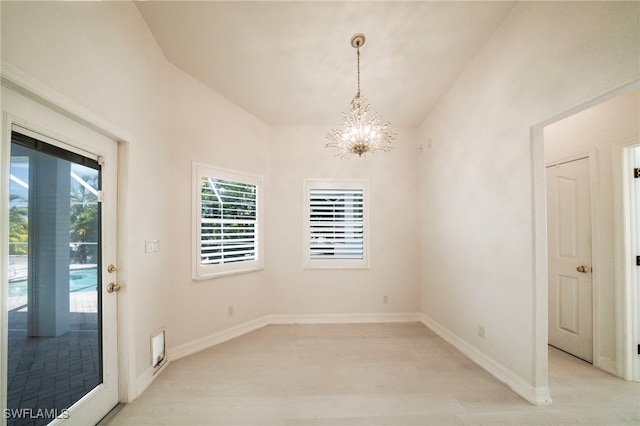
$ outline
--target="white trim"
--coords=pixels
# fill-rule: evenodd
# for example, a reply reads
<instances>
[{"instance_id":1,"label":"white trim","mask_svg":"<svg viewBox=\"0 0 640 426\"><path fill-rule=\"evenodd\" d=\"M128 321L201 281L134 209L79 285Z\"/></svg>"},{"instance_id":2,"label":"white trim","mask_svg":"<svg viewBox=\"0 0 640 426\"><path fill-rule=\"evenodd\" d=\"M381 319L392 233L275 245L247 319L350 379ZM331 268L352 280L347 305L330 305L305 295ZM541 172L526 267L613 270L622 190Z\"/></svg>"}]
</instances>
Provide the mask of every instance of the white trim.
<instances>
[{"instance_id":1,"label":"white trim","mask_svg":"<svg viewBox=\"0 0 640 426\"><path fill-rule=\"evenodd\" d=\"M640 360L634 347L638 342L639 331L638 317L640 309L636 284L639 280L638 273L638 268L633 260L637 254L636 250L637 244L636 238L638 225L632 216L636 208L633 172L634 164L629 151L640 144L640 139L632 138L613 144L612 149L614 221L615 261L616 305L616 355L618 362L613 369L613 374L628 380L640 381Z\"/></svg>"},{"instance_id":2,"label":"white trim","mask_svg":"<svg viewBox=\"0 0 640 426\"><path fill-rule=\"evenodd\" d=\"M162 364L160 368L156 370L152 367L147 368L141 375L137 377L135 381L134 392L132 392L132 396L131 401L139 396L153 383L155 379L160 373L164 371L169 363L168 360Z\"/></svg>"},{"instance_id":3,"label":"white trim","mask_svg":"<svg viewBox=\"0 0 640 426\"><path fill-rule=\"evenodd\" d=\"M532 261L533 293L534 297L533 304L533 357L533 386L538 389L549 390L548 379L548 262L546 188L546 175L544 155L544 141L543 126L533 126L530 131L531 137L532 207L532 249L533 257Z\"/></svg>"},{"instance_id":4,"label":"white trim","mask_svg":"<svg viewBox=\"0 0 640 426\"><path fill-rule=\"evenodd\" d=\"M602 246L600 232L601 227L600 214L600 186L599 153L596 147L589 154L588 160L589 166L591 222L591 254L592 302L592 364L602 370L602 359L601 353L600 332L601 301L600 296L602 288L602 283L606 281L602 274L603 269L602 264L603 260L600 255Z\"/></svg>"},{"instance_id":5,"label":"white trim","mask_svg":"<svg viewBox=\"0 0 640 426\"><path fill-rule=\"evenodd\" d=\"M115 126L74 101L20 70L12 65L2 61L0 68L1 78L1 84L13 90L22 95L43 105L66 117L118 142L125 141L133 141L131 137Z\"/></svg>"},{"instance_id":6,"label":"white trim","mask_svg":"<svg viewBox=\"0 0 640 426\"><path fill-rule=\"evenodd\" d=\"M416 322L420 321L420 313L357 313L355 314L309 314L297 315L293 314L281 315L272 315L269 320L269 324L277 324L281 325L288 324L346 324L369 323L393 323Z\"/></svg>"},{"instance_id":7,"label":"white trim","mask_svg":"<svg viewBox=\"0 0 640 426\"><path fill-rule=\"evenodd\" d=\"M264 188L262 176L245 172L218 167L193 161L192 166L192 219L191 223L192 233L192 281L201 281L224 276L258 271L263 269L264 262L263 225L263 196ZM256 187L256 205L255 236L256 242L254 247L256 255L254 260L221 264L205 265L201 264L201 234L201 181L203 177L212 178L253 185Z\"/></svg>"},{"instance_id":8,"label":"white trim","mask_svg":"<svg viewBox=\"0 0 640 426\"><path fill-rule=\"evenodd\" d=\"M9 193L10 153L11 144L6 142L10 137L11 125L8 115L3 112L2 123L2 145L1 152L2 156L0 160L2 164L0 176L1 181L0 186L3 196L0 202L0 255L3 262L7 262L9 253L8 249L9 233L9 197L4 195ZM8 333L4 332L8 329L8 315L6 293L5 289L8 282L8 275L7 267L0 268L0 329L0 354L8 354ZM0 410L6 409L7 396L8 356L0 356ZM6 420L4 416L0 416L0 425L6 425Z\"/></svg>"},{"instance_id":9,"label":"white trim","mask_svg":"<svg viewBox=\"0 0 640 426\"><path fill-rule=\"evenodd\" d=\"M308 324L342 324L365 323L387 323L410 322L420 322L420 313L364 313L362 314L332 314L298 315L294 314L268 315L240 324L168 350L169 363L171 362L251 332L269 325Z\"/></svg>"},{"instance_id":10,"label":"white trim","mask_svg":"<svg viewBox=\"0 0 640 426\"><path fill-rule=\"evenodd\" d=\"M552 403L550 392L548 387L533 386L527 381L520 376L482 352L475 347L451 332L440 324L422 313L421 318L421 322L450 344L493 376L502 382L519 395L529 402L535 405L551 405Z\"/></svg>"},{"instance_id":11,"label":"white trim","mask_svg":"<svg viewBox=\"0 0 640 426\"><path fill-rule=\"evenodd\" d=\"M117 243L117 258L118 280L125 285L132 282L131 268L126 266L133 264L134 243L134 233L131 208L134 191L134 182L132 178L132 164L135 164L133 151L129 142L119 142L118 147L118 190ZM127 285L127 291L118 294L118 332L120 388L119 390L120 402L131 402L137 397L136 390L136 356L135 333L134 327L136 310L134 304L136 289L135 285Z\"/></svg>"},{"instance_id":12,"label":"white trim","mask_svg":"<svg viewBox=\"0 0 640 426\"><path fill-rule=\"evenodd\" d=\"M259 329L269 324L268 315L221 331L195 340L168 350L168 363L198 352L240 336Z\"/></svg>"},{"instance_id":13,"label":"white trim","mask_svg":"<svg viewBox=\"0 0 640 426\"><path fill-rule=\"evenodd\" d=\"M583 153L573 155L549 162L545 163L545 169L548 168L560 165L567 163L584 159L588 159L593 152L593 150L590 150Z\"/></svg>"},{"instance_id":14,"label":"white trim","mask_svg":"<svg viewBox=\"0 0 640 426\"><path fill-rule=\"evenodd\" d=\"M598 357L598 361L597 366L594 359L594 366L596 366L600 369L606 372L615 376L621 376L617 373L616 366L616 360L612 358L604 356Z\"/></svg>"}]
</instances>

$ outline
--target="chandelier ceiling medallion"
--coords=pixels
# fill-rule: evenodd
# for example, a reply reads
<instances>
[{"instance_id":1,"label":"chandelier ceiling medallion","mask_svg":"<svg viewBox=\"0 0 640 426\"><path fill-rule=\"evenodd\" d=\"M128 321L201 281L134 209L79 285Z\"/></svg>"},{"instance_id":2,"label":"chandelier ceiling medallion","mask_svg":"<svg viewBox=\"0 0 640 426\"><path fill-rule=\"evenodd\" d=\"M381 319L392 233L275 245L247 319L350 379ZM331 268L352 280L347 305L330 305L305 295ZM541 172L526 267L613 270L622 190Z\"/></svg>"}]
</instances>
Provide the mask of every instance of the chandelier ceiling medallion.
<instances>
[{"instance_id":1,"label":"chandelier ceiling medallion","mask_svg":"<svg viewBox=\"0 0 640 426\"><path fill-rule=\"evenodd\" d=\"M395 140L396 134L388 130L389 122L382 122L382 117L376 113L369 114L370 106L365 98L361 96L360 87L360 48L365 42L365 35L358 33L351 38L351 45L357 50L357 92L351 103L351 109L349 113L342 113L343 120L341 126L337 129L332 129L326 136L331 142L327 143L326 147L337 149L337 157L348 158L355 154L361 157L366 154L381 151L387 152L392 149L391 143Z\"/></svg>"}]
</instances>

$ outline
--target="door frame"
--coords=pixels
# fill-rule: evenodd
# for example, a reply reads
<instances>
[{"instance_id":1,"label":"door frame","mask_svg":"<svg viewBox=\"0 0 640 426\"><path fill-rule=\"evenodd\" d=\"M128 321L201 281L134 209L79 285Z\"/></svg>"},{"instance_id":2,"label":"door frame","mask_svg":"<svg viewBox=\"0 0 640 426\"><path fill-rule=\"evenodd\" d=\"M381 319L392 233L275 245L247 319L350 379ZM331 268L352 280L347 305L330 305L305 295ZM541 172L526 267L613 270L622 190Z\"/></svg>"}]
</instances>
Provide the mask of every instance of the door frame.
<instances>
[{"instance_id":1,"label":"door frame","mask_svg":"<svg viewBox=\"0 0 640 426\"><path fill-rule=\"evenodd\" d=\"M532 217L532 248L533 256L532 275L533 279L534 367L533 383L538 394L549 396L548 367L548 277L547 258L546 187L544 148L544 127L626 93L640 88L640 79L636 78L626 83L609 90L531 126L530 130L531 168L532 190L531 195ZM628 290L631 283L624 277L615 281L616 295L616 307L621 311L616 314L616 346L619 357L616 361L616 371L620 372L621 377L629 377L627 369L631 362L633 354L628 348L624 335L629 338L630 319L631 315L629 311L633 307L629 305ZM618 259L624 251L620 241L616 240L615 245Z\"/></svg>"},{"instance_id":2,"label":"door frame","mask_svg":"<svg viewBox=\"0 0 640 426\"><path fill-rule=\"evenodd\" d=\"M567 163L584 159L588 159L589 184L590 206L591 253L591 271L592 289L591 293L592 305L591 325L592 331L592 364L597 367L602 367L600 358L596 357L596 349L600 346L598 317L600 313L599 292L601 280L600 276L601 270L599 266L598 248L600 245L599 224L599 211L598 207L599 197L598 150L594 149L559 159L551 161L545 164L545 173L547 168ZM546 196L547 186L545 181L545 194Z\"/></svg>"},{"instance_id":3,"label":"door frame","mask_svg":"<svg viewBox=\"0 0 640 426\"><path fill-rule=\"evenodd\" d=\"M638 239L637 234L640 222L635 185L640 184L633 177L634 162L631 154L633 149L640 148L640 138L633 138L616 143L612 147L613 168L619 172L614 175L614 211L616 251L616 280L626 284L618 289L620 294L616 301L618 323L622 325L617 331L619 343L616 355L621 361L617 371L618 375L628 380L640 381L640 356L629 356L638 352L633 346L640 344L640 289L637 285L640 281L640 270L633 260L637 255Z\"/></svg>"},{"instance_id":4,"label":"door frame","mask_svg":"<svg viewBox=\"0 0 640 426\"><path fill-rule=\"evenodd\" d=\"M135 141L130 135L77 103L18 69L3 62L0 68L0 84L41 105L117 142L118 167L117 172L118 210L116 220L117 226L117 261L119 282L125 284L130 282L130 259L133 252L132 227L130 209L132 197L130 146ZM135 348L131 326L133 319L132 293L134 289L127 285L128 291L118 294L117 328L119 353L118 366L119 386L118 393L120 402L129 402L137 397L134 374L135 360ZM10 153L10 141L5 141L6 126L11 126L10 120L3 118L0 131L3 136L0 164L2 165L0 174L2 193L8 193ZM9 207L8 198L0 201L0 255L5 260L8 255L8 227ZM1 329L0 352L7 353L8 341L4 331L8 324L4 291L0 291L0 325ZM5 409L6 396L7 361L3 357L0 363L0 408ZM8 280L8 268L0 268L0 278L3 287ZM0 416L0 425L6 424L5 416Z\"/></svg>"}]
</instances>

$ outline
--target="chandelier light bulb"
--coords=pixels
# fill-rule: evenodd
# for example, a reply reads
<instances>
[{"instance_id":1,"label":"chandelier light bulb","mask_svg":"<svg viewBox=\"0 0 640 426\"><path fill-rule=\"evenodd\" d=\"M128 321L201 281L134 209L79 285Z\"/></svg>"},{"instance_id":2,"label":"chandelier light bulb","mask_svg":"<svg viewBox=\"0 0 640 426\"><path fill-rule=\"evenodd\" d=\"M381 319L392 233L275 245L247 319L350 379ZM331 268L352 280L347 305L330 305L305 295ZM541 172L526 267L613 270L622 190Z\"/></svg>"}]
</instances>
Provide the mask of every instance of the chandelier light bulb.
<instances>
[{"instance_id":1,"label":"chandelier light bulb","mask_svg":"<svg viewBox=\"0 0 640 426\"><path fill-rule=\"evenodd\" d=\"M360 95L360 47L365 43L365 35L358 33L352 37L351 44L357 51L357 92L351 103L351 109L349 113L342 113L343 120L340 128L330 130L326 137L331 141L325 146L337 149L337 157L348 158L355 154L361 157L366 154L381 151L387 152L392 149L391 143L395 140L396 134L388 130L389 122L382 122L381 116L375 112L369 115L370 106L365 98Z\"/></svg>"}]
</instances>

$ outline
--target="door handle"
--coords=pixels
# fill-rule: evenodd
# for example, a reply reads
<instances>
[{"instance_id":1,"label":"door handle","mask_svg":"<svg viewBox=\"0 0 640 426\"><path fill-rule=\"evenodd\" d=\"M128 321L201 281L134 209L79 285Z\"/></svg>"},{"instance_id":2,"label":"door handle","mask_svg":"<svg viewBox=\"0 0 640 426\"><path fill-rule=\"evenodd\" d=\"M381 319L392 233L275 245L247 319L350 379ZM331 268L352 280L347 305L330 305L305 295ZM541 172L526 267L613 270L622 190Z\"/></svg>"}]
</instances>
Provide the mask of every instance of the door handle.
<instances>
[{"instance_id":1,"label":"door handle","mask_svg":"<svg viewBox=\"0 0 640 426\"><path fill-rule=\"evenodd\" d=\"M119 292L121 288L121 285L119 284L113 283L109 283L107 287L107 291L108 293Z\"/></svg>"},{"instance_id":2,"label":"door handle","mask_svg":"<svg viewBox=\"0 0 640 426\"><path fill-rule=\"evenodd\" d=\"M577 271L581 273L586 273L590 272L590 268L587 266L581 265L576 268Z\"/></svg>"}]
</instances>

